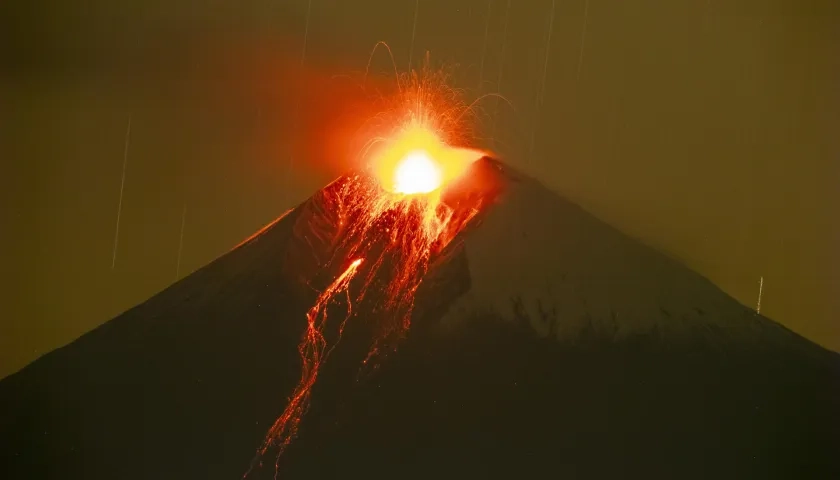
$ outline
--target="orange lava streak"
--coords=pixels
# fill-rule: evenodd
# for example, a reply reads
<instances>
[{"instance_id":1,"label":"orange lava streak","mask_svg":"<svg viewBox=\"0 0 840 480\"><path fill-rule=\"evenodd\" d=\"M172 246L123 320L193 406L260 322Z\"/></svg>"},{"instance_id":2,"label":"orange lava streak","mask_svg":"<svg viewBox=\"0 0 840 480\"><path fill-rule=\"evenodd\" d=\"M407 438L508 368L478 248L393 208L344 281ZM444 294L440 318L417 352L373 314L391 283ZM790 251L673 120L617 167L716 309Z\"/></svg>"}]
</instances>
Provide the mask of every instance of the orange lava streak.
<instances>
[{"instance_id":1,"label":"orange lava streak","mask_svg":"<svg viewBox=\"0 0 840 480\"><path fill-rule=\"evenodd\" d=\"M321 293L306 315L307 327L298 348L302 363L301 378L285 409L269 430L266 441L260 451L261 456L271 447L276 446L278 450L278 458L296 435L299 424L310 403L311 390L315 383L322 363L326 361L333 348L327 349L324 331L327 320L327 307L337 294L347 290L350 282L364 259L358 258ZM348 312L339 327L339 336L351 312L348 302Z\"/></svg>"},{"instance_id":2,"label":"orange lava streak","mask_svg":"<svg viewBox=\"0 0 840 480\"><path fill-rule=\"evenodd\" d=\"M383 313L376 326L377 330L364 364L368 364L373 357L392 349L409 328L416 293L428 268L431 256L445 247L457 232L451 231L452 209L440 201L440 191L419 195L407 195L388 192L378 184L367 181L362 177L352 177L342 185L339 197L352 200L344 207L343 218L346 223L346 232L336 253L350 257L363 256L369 260L370 268L356 299L357 303L364 300L370 289L385 300L376 307ZM458 229L466 222L460 222Z\"/></svg>"},{"instance_id":3,"label":"orange lava streak","mask_svg":"<svg viewBox=\"0 0 840 480\"><path fill-rule=\"evenodd\" d=\"M285 409L269 431L257 460L272 447L277 447L276 476L280 456L295 436L303 415L309 407L311 392L319 371L335 345L328 346L324 334L327 317L327 307L337 294L344 292L347 296L348 314L338 327L339 340L350 314L350 305L366 301L366 319L374 328L362 368L376 368L375 357L389 353L408 330L414 308L415 295L429 267L431 258L442 251L477 213L477 209L456 212L442 198L445 187L460 177L471 163L483 156L482 152L450 146L463 135L459 123L466 109L456 101L455 91L445 86L442 76L431 74L427 67L419 77L415 72L406 77L411 83L400 86L396 107L382 114L383 129L372 134L361 155L369 160L365 174L343 177L323 190L313 209L325 212L326 222L317 216L303 227L319 240L316 247L310 242L316 267L330 269L336 264L344 265L347 259L356 258L318 298L307 314L307 328L299 347L302 364L301 378ZM356 276L363 257L366 262L366 271L354 285L351 294L350 281Z\"/></svg>"}]
</instances>

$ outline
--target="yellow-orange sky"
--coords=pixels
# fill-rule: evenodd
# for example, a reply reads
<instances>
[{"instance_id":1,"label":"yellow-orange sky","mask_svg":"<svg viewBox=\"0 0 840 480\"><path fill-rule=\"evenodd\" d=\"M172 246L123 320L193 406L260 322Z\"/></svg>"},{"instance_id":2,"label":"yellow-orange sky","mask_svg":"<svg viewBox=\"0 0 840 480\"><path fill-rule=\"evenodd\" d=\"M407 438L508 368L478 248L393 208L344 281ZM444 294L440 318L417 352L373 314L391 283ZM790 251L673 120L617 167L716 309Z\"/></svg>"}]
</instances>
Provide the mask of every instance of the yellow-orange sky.
<instances>
[{"instance_id":1,"label":"yellow-orange sky","mask_svg":"<svg viewBox=\"0 0 840 480\"><path fill-rule=\"evenodd\" d=\"M762 312L818 343L840 351L838 240L838 144L835 133L840 116L836 43L840 14L832 2L652 1L589 0L585 34L582 30L586 0L557 2L547 65L544 42L551 0L512 2L504 37L505 0L493 0L487 21L488 0L421 0L412 57L416 67L427 49L433 61L453 67L452 81L471 99L481 92L501 91L513 104L486 102L481 131L509 163L524 170L621 229L677 257L747 305L756 304L760 277L764 278ZM0 156L3 162L0 241L10 284L0 295L0 377L13 372L40 355L70 341L175 281L183 210L186 205L180 276L204 265L323 184L342 163L330 158L318 158L318 170L303 165L330 150L318 142L318 120L331 118L330 102L270 93L274 77L279 91L285 77L267 59L297 59L301 50L307 1L93 1L83 10L67 1L4 2L1 15ZM389 42L400 70L408 68L415 2L313 0L307 50L307 67L322 72L359 74L377 40ZM111 264L127 117L133 118L115 269ZM303 139L293 180L287 176L291 131ZM371 67L376 77L386 78L392 68L387 55L377 54ZM359 106L348 100L337 115L352 116ZM337 98L354 99L351 86L334 89ZM543 67L546 71L543 104L536 108Z\"/></svg>"}]
</instances>

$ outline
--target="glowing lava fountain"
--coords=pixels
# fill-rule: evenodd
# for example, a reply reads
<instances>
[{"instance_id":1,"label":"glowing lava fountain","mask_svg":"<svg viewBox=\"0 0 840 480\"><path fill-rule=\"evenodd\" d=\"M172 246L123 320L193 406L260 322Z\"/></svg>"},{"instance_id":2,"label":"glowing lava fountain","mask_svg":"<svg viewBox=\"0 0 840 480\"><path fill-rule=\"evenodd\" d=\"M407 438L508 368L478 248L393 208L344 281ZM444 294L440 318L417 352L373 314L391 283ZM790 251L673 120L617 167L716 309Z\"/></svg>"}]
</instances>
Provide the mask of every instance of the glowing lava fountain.
<instances>
[{"instance_id":1,"label":"glowing lava fountain","mask_svg":"<svg viewBox=\"0 0 840 480\"><path fill-rule=\"evenodd\" d=\"M445 187L459 177L471 163L484 155L479 151L450 147L442 138L444 133L453 131L450 117L436 115L424 84L415 84L413 89L406 90L397 130L384 137L377 137L365 149L370 155L368 171L341 178L320 192L326 209L334 219L328 242L329 259L319 269L341 272L319 296L306 316L307 325L298 348L302 362L301 377L284 410L270 429L255 461L260 459L271 449L276 449L275 475L279 467L279 458L296 435L302 418L309 406L312 392L322 366L339 341L351 314L353 304L365 302L365 320L373 334L362 362L363 368L376 368L375 359L392 351L409 328L416 293L434 255L440 253L478 212L478 208L455 209L442 200ZM346 302L347 313L338 324L327 325L327 308L342 297ZM331 346L325 338L335 338Z\"/></svg>"}]
</instances>

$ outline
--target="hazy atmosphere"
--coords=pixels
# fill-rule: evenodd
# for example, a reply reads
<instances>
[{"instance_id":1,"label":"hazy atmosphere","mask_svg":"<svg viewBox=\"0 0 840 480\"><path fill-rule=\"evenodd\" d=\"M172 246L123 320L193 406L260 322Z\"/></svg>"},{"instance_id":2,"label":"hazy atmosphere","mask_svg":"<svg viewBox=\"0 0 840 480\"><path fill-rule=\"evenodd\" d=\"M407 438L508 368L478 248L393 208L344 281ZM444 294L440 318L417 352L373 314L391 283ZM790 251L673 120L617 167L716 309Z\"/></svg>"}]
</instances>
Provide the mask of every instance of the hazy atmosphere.
<instances>
[{"instance_id":1,"label":"hazy atmosphere","mask_svg":"<svg viewBox=\"0 0 840 480\"><path fill-rule=\"evenodd\" d=\"M0 3L0 241L9 284L0 292L0 377L7 376L45 353L75 339L221 255L337 175L335 167L307 167L319 151L317 125L296 121L297 115L324 118L322 98L284 93L293 69L307 68L326 80L363 72L376 41L388 42L399 70L419 67L427 50L433 66L452 70L451 81L470 101L483 93L498 92L508 101L482 100L476 142L614 226L690 266L746 305L758 309L768 316L820 345L839 351L840 229L835 211L840 203L837 127L840 123L839 7L831 1L609 0L357 0L192 0L93 0L83 5L57 0L13 0ZM386 51L380 49L372 60L371 73L386 79L394 70Z\"/></svg>"}]
</instances>

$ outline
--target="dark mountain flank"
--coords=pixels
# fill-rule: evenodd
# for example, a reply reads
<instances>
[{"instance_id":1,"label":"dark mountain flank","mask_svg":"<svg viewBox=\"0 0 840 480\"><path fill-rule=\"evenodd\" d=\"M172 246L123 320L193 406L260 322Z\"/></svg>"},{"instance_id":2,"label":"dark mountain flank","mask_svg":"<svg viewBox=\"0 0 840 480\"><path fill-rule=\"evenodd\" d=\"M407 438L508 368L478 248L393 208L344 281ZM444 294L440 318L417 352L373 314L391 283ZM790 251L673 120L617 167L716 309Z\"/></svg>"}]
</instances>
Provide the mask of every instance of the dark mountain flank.
<instances>
[{"instance_id":1,"label":"dark mountain flank","mask_svg":"<svg viewBox=\"0 0 840 480\"><path fill-rule=\"evenodd\" d=\"M371 286L365 301L355 305L340 342L322 369L297 435L277 462L277 478L664 478L840 478L840 358L736 302L699 275L604 224L571 203L497 161L482 158L469 175L482 180L480 190L455 185L444 197L457 216L481 207L449 245L435 252L417 292L410 329L372 369L359 369L377 320L380 290ZM306 325L306 311L336 274L327 260L341 254L342 216L335 208L343 202L336 181L228 254L63 348L51 352L0 383L0 479L237 479L243 476L300 379L301 360L297 348ZM268 454L248 478L273 478L274 457ZM330 316L346 317L347 302L333 305Z\"/></svg>"}]
</instances>

